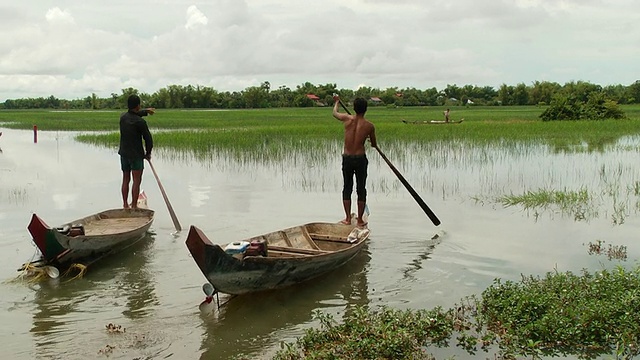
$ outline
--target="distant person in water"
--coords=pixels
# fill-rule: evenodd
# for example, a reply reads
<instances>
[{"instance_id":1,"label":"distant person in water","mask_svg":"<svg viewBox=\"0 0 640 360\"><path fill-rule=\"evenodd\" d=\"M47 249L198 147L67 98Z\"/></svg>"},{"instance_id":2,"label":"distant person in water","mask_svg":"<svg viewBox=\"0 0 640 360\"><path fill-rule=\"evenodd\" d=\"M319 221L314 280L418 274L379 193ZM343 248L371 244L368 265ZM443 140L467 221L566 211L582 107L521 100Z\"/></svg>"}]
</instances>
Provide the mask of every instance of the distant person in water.
<instances>
[{"instance_id":1,"label":"distant person in water","mask_svg":"<svg viewBox=\"0 0 640 360\"><path fill-rule=\"evenodd\" d=\"M137 95L130 95L127 101L128 107L128 111L121 114L120 119L120 142L119 151L122 173L122 180L121 191L124 208L137 208L141 185L145 159L150 160L153 146L153 139L146 122L141 116L152 115L156 112L154 108L141 109L141 98ZM133 177L133 182L131 188L131 203L128 203L129 185Z\"/></svg>"},{"instance_id":2,"label":"distant person in water","mask_svg":"<svg viewBox=\"0 0 640 360\"><path fill-rule=\"evenodd\" d=\"M355 115L345 114L338 111L340 103L340 97L334 94L333 116L344 124L344 147L342 157L343 188L342 192L343 206L345 214L345 218L341 222L345 224L351 224L352 219L351 210L351 199L354 183L353 178L356 177L357 209L357 226L362 227L367 225L363 218L366 205L366 183L368 164L368 160L365 153L365 140L369 139L372 147L377 148L377 144L374 125L364 117L368 105L366 100L362 98L355 99L354 104Z\"/></svg>"},{"instance_id":3,"label":"distant person in water","mask_svg":"<svg viewBox=\"0 0 640 360\"><path fill-rule=\"evenodd\" d=\"M444 110L444 114L445 122L449 122L450 118L450 110L448 107L445 112Z\"/></svg>"}]
</instances>

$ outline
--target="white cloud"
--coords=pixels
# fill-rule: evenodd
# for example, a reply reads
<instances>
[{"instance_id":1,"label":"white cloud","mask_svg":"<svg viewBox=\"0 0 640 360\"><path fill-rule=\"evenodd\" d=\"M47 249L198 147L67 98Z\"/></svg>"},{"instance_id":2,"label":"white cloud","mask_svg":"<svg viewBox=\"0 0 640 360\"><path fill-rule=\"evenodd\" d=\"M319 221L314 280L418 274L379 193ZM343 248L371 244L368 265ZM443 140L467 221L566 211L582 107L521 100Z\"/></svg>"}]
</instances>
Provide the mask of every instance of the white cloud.
<instances>
[{"instance_id":1,"label":"white cloud","mask_svg":"<svg viewBox=\"0 0 640 360\"><path fill-rule=\"evenodd\" d=\"M65 23L72 24L76 22L73 17L66 9L64 11L57 7L55 7L48 10L45 16L46 20L50 23Z\"/></svg>"},{"instance_id":2,"label":"white cloud","mask_svg":"<svg viewBox=\"0 0 640 360\"><path fill-rule=\"evenodd\" d=\"M601 84L629 84L635 81L640 70L640 28L635 24L640 2L632 0L440 0L406 0L395 2L376 0L328 0L324 2L287 2L280 0L215 0L195 3L184 0L165 2L142 0L134 3L114 0L104 5L62 0L53 8L38 2L17 2L0 6L0 54L0 99L54 95L63 98L85 97L94 92L100 96L108 96L130 86L149 93L172 84L209 85L220 91L236 91L268 80L274 88L284 85L292 88L307 81L314 83L336 83L338 87L355 88L360 84L383 88L390 87L443 88L448 84L488 86L545 80L561 82L583 80Z\"/></svg>"},{"instance_id":3,"label":"white cloud","mask_svg":"<svg viewBox=\"0 0 640 360\"><path fill-rule=\"evenodd\" d=\"M185 29L191 29L196 27L200 25L207 25L208 19L194 4L187 9L187 21L185 25Z\"/></svg>"}]
</instances>

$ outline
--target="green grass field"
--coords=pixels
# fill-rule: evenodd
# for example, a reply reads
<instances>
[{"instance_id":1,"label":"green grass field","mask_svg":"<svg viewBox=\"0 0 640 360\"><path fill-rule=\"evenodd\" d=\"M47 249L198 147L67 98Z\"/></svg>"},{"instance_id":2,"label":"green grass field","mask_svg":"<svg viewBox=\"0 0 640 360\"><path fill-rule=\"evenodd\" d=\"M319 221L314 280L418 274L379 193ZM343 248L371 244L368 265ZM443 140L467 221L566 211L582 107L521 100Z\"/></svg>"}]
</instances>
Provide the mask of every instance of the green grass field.
<instances>
[{"instance_id":1,"label":"green grass field","mask_svg":"<svg viewBox=\"0 0 640 360\"><path fill-rule=\"evenodd\" d=\"M402 119L409 121L442 120L442 107L412 107L402 108L370 107L366 117L375 124L378 139L381 144L388 142L419 142L461 140L475 142L543 142L558 148L569 148L573 145L587 144L590 149L597 149L624 136L637 134L640 117L640 105L622 107L628 117L622 120L541 122L539 116L545 108L532 106L514 107L453 107L451 113L452 120L465 119L462 124L436 125L403 124ZM254 149L256 144L273 143L290 144L306 140L335 140L341 138L342 129L338 121L332 117L332 108L289 108L246 110L159 110L155 115L147 117L151 130L165 129L174 131L154 134L158 147L204 150L219 148ZM30 129L36 124L40 131L108 131L112 134L84 135L79 136L80 141L109 145L117 144L119 111L18 111L2 110L0 114L0 126L19 129Z\"/></svg>"}]
</instances>

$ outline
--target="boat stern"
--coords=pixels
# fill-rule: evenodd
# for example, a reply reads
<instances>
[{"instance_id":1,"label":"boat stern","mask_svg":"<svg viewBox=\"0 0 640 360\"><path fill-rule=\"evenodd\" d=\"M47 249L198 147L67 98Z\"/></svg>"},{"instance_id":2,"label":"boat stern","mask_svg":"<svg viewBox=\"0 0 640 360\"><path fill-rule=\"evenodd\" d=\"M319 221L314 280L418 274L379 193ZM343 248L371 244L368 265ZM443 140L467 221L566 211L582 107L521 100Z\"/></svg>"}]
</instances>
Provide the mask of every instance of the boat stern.
<instances>
[{"instance_id":1,"label":"boat stern","mask_svg":"<svg viewBox=\"0 0 640 360\"><path fill-rule=\"evenodd\" d=\"M43 258L48 261L53 259L64 251L66 250L57 240L54 232L55 230L50 227L40 218L35 214L33 214L30 222L27 228L31 235L34 242L42 254Z\"/></svg>"},{"instance_id":2,"label":"boat stern","mask_svg":"<svg viewBox=\"0 0 640 360\"><path fill-rule=\"evenodd\" d=\"M195 226L191 225L187 238L185 243L194 260L202 272L205 274L207 269L206 264L206 248L213 245L204 233L200 229Z\"/></svg>"}]
</instances>

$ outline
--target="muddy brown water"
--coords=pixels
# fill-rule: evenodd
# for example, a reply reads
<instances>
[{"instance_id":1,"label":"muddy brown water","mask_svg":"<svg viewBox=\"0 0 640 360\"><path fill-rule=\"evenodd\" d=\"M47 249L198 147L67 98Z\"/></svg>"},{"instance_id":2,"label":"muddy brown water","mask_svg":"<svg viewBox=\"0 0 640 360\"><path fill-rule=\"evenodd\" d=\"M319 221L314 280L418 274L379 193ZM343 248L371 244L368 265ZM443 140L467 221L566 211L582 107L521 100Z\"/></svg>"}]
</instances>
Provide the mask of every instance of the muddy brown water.
<instances>
[{"instance_id":1,"label":"muddy brown water","mask_svg":"<svg viewBox=\"0 0 640 360\"><path fill-rule=\"evenodd\" d=\"M34 212L52 226L121 204L119 189L121 177L116 149L93 146L76 142L72 133L41 131L35 144L32 132L2 129L0 163L0 332L3 357L14 359L154 358L223 359L242 354L252 358L267 358L279 348L280 341L292 340L317 323L312 314L318 310L340 318L358 305L386 305L403 309L450 307L466 295L479 294L497 278L518 280L522 274L543 276L548 271L596 270L633 262L609 261L606 257L588 255L588 243L600 240L608 244L627 246L628 259L638 259L638 197L628 188L640 178L637 163L638 139L625 139L603 152L561 153L540 145L500 147L455 144L380 144L386 154L443 222L438 228L433 225L376 152L370 151L369 199L371 239L365 250L350 263L315 281L279 291L230 299L220 310L202 313L197 306L204 298L201 287L205 280L183 244L190 224L200 227L215 242L224 243L311 221L336 221L341 218L339 146L325 156L298 153L285 160L237 161L218 154L204 161L185 155L157 152L152 161L184 230L177 234L150 168L145 173L142 185L157 216L146 240L129 251L95 264L82 279L69 281L62 279L31 283L16 280L18 266L34 257L36 252L25 227ZM578 189L584 187L596 194L596 207L568 214L553 208L539 211L503 206L491 200L500 195L545 189ZM455 347L431 350L439 357L470 358ZM111 323L125 328L125 332L108 332L105 327Z\"/></svg>"}]
</instances>

